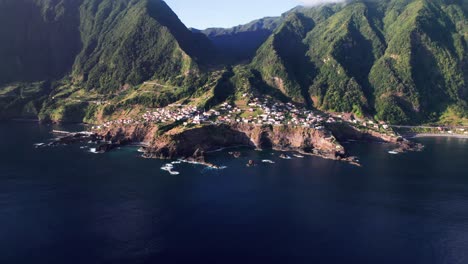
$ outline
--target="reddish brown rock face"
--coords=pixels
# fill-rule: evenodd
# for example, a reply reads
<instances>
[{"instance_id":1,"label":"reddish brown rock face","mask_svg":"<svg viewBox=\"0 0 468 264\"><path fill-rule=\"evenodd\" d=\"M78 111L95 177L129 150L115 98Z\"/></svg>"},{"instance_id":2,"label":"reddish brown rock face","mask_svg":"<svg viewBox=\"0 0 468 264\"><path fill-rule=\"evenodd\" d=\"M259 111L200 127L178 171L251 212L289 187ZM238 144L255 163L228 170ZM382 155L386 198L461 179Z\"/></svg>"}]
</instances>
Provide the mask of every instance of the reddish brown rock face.
<instances>
[{"instance_id":1,"label":"reddish brown rock face","mask_svg":"<svg viewBox=\"0 0 468 264\"><path fill-rule=\"evenodd\" d=\"M336 139L340 141L353 140L380 142L397 143L399 139L398 137L394 137L389 135L382 134L372 130L361 131L356 128L345 123L336 123L332 124L328 124L327 127L336 138Z\"/></svg>"},{"instance_id":2,"label":"reddish brown rock face","mask_svg":"<svg viewBox=\"0 0 468 264\"><path fill-rule=\"evenodd\" d=\"M145 142L147 145L145 157L164 159L189 158L204 163L204 153L215 149L239 146L247 146L258 149L273 149L281 151L295 151L305 154L317 155L325 158L342 160L354 163L354 158L348 157L344 148L338 141L353 139L372 141L381 141L399 144L397 138L380 134L376 132L362 132L346 124L335 125L321 130L306 127L278 126L259 126L251 124L243 124L239 123L231 125L209 125L185 130L176 128L164 134L158 133L158 126L148 124L120 126L113 127L105 131L99 131L106 139L115 142Z\"/></svg>"},{"instance_id":3,"label":"reddish brown rock face","mask_svg":"<svg viewBox=\"0 0 468 264\"><path fill-rule=\"evenodd\" d=\"M155 138L149 149L150 155L151 157L162 158L177 158L181 157L185 158L195 156L200 157L199 153L226 147L243 146L254 146L254 145L248 136L241 132L232 129L228 126L208 126L192 129L173 135L164 135Z\"/></svg>"},{"instance_id":4,"label":"reddish brown rock face","mask_svg":"<svg viewBox=\"0 0 468 264\"><path fill-rule=\"evenodd\" d=\"M332 134L324 130L319 130L311 128L299 127L273 126L259 126L241 124L233 126L233 129L240 131L248 136L256 147L260 149L272 148L277 150L296 151L307 153L327 153L333 156L337 150L340 152L345 149L335 140Z\"/></svg>"},{"instance_id":5,"label":"reddish brown rock face","mask_svg":"<svg viewBox=\"0 0 468 264\"><path fill-rule=\"evenodd\" d=\"M140 125L116 127L110 129L101 134L106 135L108 140L116 141L123 140L129 140L135 142L146 142L150 145L147 149L149 157L167 159L193 157L195 153L205 152L221 148L239 146L248 146L260 149L274 149L284 151L297 151L303 153L320 155L329 158L335 158L337 154L344 155L344 149L336 140L331 133L324 130L317 130L312 128L296 127L272 126L258 126L250 124L237 124L232 126L224 125L211 125L192 129L177 133L172 133L165 135L157 135L157 127L153 125Z\"/></svg>"},{"instance_id":6,"label":"reddish brown rock face","mask_svg":"<svg viewBox=\"0 0 468 264\"><path fill-rule=\"evenodd\" d=\"M151 142L154 138L154 136L158 130L157 126L151 125L145 125L137 125L115 126L104 130L94 131L97 133L107 138L107 140L117 141L120 140L127 140L133 142Z\"/></svg>"}]
</instances>

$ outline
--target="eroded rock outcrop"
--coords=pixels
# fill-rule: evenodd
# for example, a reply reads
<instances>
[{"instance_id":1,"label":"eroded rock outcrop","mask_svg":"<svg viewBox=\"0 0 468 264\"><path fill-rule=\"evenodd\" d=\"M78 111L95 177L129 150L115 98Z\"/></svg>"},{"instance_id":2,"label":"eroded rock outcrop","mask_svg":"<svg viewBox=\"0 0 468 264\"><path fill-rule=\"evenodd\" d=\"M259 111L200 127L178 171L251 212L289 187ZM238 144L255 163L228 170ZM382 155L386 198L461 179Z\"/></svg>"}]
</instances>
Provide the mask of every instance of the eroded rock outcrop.
<instances>
[{"instance_id":1,"label":"eroded rock outcrop","mask_svg":"<svg viewBox=\"0 0 468 264\"><path fill-rule=\"evenodd\" d=\"M254 147L255 145L247 135L239 131L233 129L226 125L210 125L191 129L178 133L173 134L169 133L165 135L157 136L152 142L150 146L147 150L147 157L166 159L183 158L194 158L198 161L202 161L204 156L205 152L227 147L242 146L249 146Z\"/></svg>"},{"instance_id":2,"label":"eroded rock outcrop","mask_svg":"<svg viewBox=\"0 0 468 264\"><path fill-rule=\"evenodd\" d=\"M403 137L380 133L376 131L370 130L362 131L348 124L344 123L335 123L333 124L328 124L326 128L331 131L338 141L343 142L350 140L366 141L373 142L382 142L394 144L396 147L395 152L402 153L412 151L421 151L424 147L422 144L410 141L404 138Z\"/></svg>"},{"instance_id":3,"label":"eroded rock outcrop","mask_svg":"<svg viewBox=\"0 0 468 264\"><path fill-rule=\"evenodd\" d=\"M136 125L114 126L104 130L95 131L103 136L106 141L117 142L117 141L134 142L134 143L139 142L151 142L153 141L158 130L157 126L149 124L140 124Z\"/></svg>"},{"instance_id":4,"label":"eroded rock outcrop","mask_svg":"<svg viewBox=\"0 0 468 264\"><path fill-rule=\"evenodd\" d=\"M227 125L224 124L220 125L208 125L195 128L180 130L176 129L163 133L158 133L157 126L147 125L142 125L119 127L115 127L104 132L104 136L108 141L113 142L130 141L147 142L148 146L144 157L164 159L186 158L199 162L204 162L205 153L216 149L239 146L247 146L258 149L273 149L281 151L296 151L305 154L316 155L331 159L344 159L348 158L344 148L335 138L331 133L326 130L320 130L312 128L302 127L270 126L260 126L249 124L239 124Z\"/></svg>"},{"instance_id":5,"label":"eroded rock outcrop","mask_svg":"<svg viewBox=\"0 0 468 264\"><path fill-rule=\"evenodd\" d=\"M340 143L350 140L371 141L385 142L395 144L398 152L417 151L423 148L422 144L415 143L393 135L380 133L372 130L362 131L346 123L338 123L327 125L326 129L318 129L306 127L280 126L265 125L261 126L250 124L237 123L233 124L207 125L193 128L177 127L165 132L159 131L157 125L149 124L115 126L106 130L102 130L97 133L112 146L117 146L131 143L144 142L146 146L144 156L148 158L169 159L175 159L182 158L190 161L208 164L205 160L205 153L218 149L241 146L246 146L258 149L272 149L280 151L293 151L311 155L316 155L324 158L345 161L358 165L357 158L349 156L345 149ZM106 146L102 149L113 149Z\"/></svg>"},{"instance_id":6,"label":"eroded rock outcrop","mask_svg":"<svg viewBox=\"0 0 468 264\"><path fill-rule=\"evenodd\" d=\"M337 123L327 124L327 129L331 131L338 141L343 142L348 140L367 141L376 142L380 142L397 143L399 140L399 138L394 136L382 134L372 130L362 131L346 123Z\"/></svg>"},{"instance_id":7,"label":"eroded rock outcrop","mask_svg":"<svg viewBox=\"0 0 468 264\"><path fill-rule=\"evenodd\" d=\"M258 126L247 124L237 124L232 126L232 129L240 131L249 137L257 149L267 149L271 148L276 150L285 151L297 151L302 153L320 155L327 158L345 157L346 155L344 148L338 142L332 134L326 130L321 130L305 127L279 126Z\"/></svg>"}]
</instances>

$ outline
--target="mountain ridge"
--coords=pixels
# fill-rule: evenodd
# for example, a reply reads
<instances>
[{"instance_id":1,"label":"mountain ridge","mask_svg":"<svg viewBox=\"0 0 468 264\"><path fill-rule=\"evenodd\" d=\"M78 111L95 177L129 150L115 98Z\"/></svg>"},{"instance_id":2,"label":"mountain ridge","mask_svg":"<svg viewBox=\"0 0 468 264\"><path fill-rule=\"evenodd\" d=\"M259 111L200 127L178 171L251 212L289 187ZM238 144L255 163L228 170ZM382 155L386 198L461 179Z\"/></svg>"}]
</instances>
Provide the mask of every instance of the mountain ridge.
<instances>
[{"instance_id":1,"label":"mountain ridge","mask_svg":"<svg viewBox=\"0 0 468 264\"><path fill-rule=\"evenodd\" d=\"M327 111L375 114L377 118L395 123L418 122L431 119L431 115L436 116L450 107L457 108L460 113L466 113L466 25L466 14L460 11L459 1L453 1L455 5L446 5L440 1L418 1L352 1L345 5L338 5L332 10L327 7L306 10L311 18L317 22L320 14L325 15L307 35L305 39L296 39L304 42L309 48L307 55L318 70L318 74L309 84L309 92L316 107ZM430 45L429 54L437 58L432 64L422 63L427 56L417 53L412 56L404 55L417 51L416 41L418 37L425 45ZM447 10L457 13L458 17L452 16L461 29L456 30L453 26L443 23L437 31L431 29L429 25L438 25L437 18L445 18ZM445 104L433 101L427 93L427 86L439 86L439 96L446 98ZM434 71L444 79L445 84L438 84L428 71ZM455 36L457 43L443 43L439 39L450 39ZM286 67L287 61L282 61L277 67ZM281 51L273 49L269 52L273 54ZM455 45L458 55L454 55ZM276 76L285 82L281 76ZM428 112L436 109L434 113Z\"/></svg>"},{"instance_id":2,"label":"mountain ridge","mask_svg":"<svg viewBox=\"0 0 468 264\"><path fill-rule=\"evenodd\" d=\"M224 62L227 63L233 64L247 61L252 58L256 51L276 29L280 25L283 20L282 16L278 17L267 17L250 22L244 25L241 25L230 28L208 28L203 30L191 29L192 31L201 33L207 36L213 43L220 53L224 55Z\"/></svg>"},{"instance_id":3,"label":"mountain ridge","mask_svg":"<svg viewBox=\"0 0 468 264\"><path fill-rule=\"evenodd\" d=\"M439 0L355 0L342 4L331 4L312 7L297 7L278 17L264 18L229 29L214 28L202 30L188 29L163 0L78 0L37 0L33 2L25 0L3 0L0 7L0 34L15 41L0 43L0 116L38 116L42 119L67 121L92 120L116 109L128 107L136 108L166 104L186 97L220 103L239 92L251 89L326 111L352 113L400 124L411 123L438 122L446 116L462 118L467 115L468 85L467 60L468 49L467 2L462 0L443 1ZM116 107L96 106L94 102L108 102ZM6 27L8 19L13 21L13 27ZM227 89L221 97L220 89Z\"/></svg>"}]
</instances>

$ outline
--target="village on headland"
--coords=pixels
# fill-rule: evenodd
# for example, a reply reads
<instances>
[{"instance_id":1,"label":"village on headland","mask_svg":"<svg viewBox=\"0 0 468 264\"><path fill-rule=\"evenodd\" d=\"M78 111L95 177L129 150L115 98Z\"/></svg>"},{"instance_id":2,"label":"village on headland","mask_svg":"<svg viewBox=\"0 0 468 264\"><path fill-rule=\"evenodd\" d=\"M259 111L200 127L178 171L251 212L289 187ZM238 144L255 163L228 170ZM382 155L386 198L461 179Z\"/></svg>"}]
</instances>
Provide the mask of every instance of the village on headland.
<instances>
[{"instance_id":1,"label":"village on headland","mask_svg":"<svg viewBox=\"0 0 468 264\"><path fill-rule=\"evenodd\" d=\"M393 136L397 136L386 122L379 122L366 118L359 118L352 114L331 114L305 108L290 102L286 103L267 97L258 98L248 94L243 94L243 103L225 102L210 109L202 109L193 105L183 105L179 103L171 104L165 107L148 110L137 118L127 118L104 122L102 125L96 125L91 128L94 130L104 130L117 125L122 126L140 124L148 124L165 125L177 122L184 127L192 127L202 125L210 125L225 124L229 125L238 124L248 124L258 126L263 126L267 125L276 126L285 126L313 128L319 130L324 129L327 124L331 124L339 122L345 122L358 128L378 131Z\"/></svg>"},{"instance_id":2,"label":"village on headland","mask_svg":"<svg viewBox=\"0 0 468 264\"><path fill-rule=\"evenodd\" d=\"M178 160L177 163L184 162L199 164L215 169L219 167L204 160L204 154L217 147L224 147L224 143L220 145L213 144L200 148L192 141L185 139L183 144L191 145L179 149L171 144L171 139L158 137L162 135L178 135L183 132L196 130L226 128L244 133L246 128L258 131L277 131L274 133L293 133L297 131L309 131L304 134L300 134L293 139L287 139L288 143L283 143L285 138L283 134L277 140L275 149L284 153L278 156L282 159L292 159L286 153L296 157L303 157L303 155L314 155L329 159L341 160L360 167L357 157L349 156L345 149L340 143L357 139L353 138L356 134L359 140L388 142L396 144L396 148L388 153L397 154L409 151L420 151L424 147L420 144L408 141L400 133L402 127L393 126L381 121L377 121L370 117L364 117L349 113L328 113L305 107L304 105L291 102L284 102L269 96L255 96L249 93L239 95L236 100L229 100L215 104L211 107L201 107L197 101L181 101L170 104L164 107L139 109L130 115L117 115L125 118L115 118L98 125L92 125L90 134L83 133L73 134L63 137L51 144L66 144L76 142L92 141L101 144L93 150L97 153L104 153L120 146L135 143L135 139L118 136L114 132L121 131L133 131L137 127L149 128L152 142L141 142L146 144L141 149L142 157ZM431 129L441 133L455 134L461 133L467 136L468 132L461 128L451 130L441 127ZM174 162L162 168L175 176L178 172L173 171ZM165 148L169 146L174 151L170 155ZM349 132L343 133L343 129L351 128L351 138ZM241 154L234 151L233 157L238 158ZM249 161L248 166L254 166L257 162ZM258 163L274 163L270 159ZM313 140L310 132L318 135ZM172 142L178 145L182 143L176 140ZM288 146L292 141L296 142L294 146ZM411 131L413 127L404 127ZM183 148L184 153L177 153ZM259 143L257 137L255 147ZM315 150L316 143L320 145ZM192 149L188 154L186 149Z\"/></svg>"},{"instance_id":3,"label":"village on headland","mask_svg":"<svg viewBox=\"0 0 468 264\"><path fill-rule=\"evenodd\" d=\"M349 125L361 130L373 131L395 137L401 135L407 138L422 136L457 136L468 137L468 127L422 126L406 126L390 125L382 121L378 121L368 117L361 117L348 113L327 113L309 109L290 102L285 103L267 96L256 97L251 94L246 93L241 96L243 100L234 102L225 102L210 109L203 109L195 105L175 103L159 108L149 109L139 116L108 121L100 125L93 126L91 130L104 130L117 125L121 126L141 124L169 125L177 122L180 126L190 128L201 125L234 124L249 124L257 126L262 126L266 125L277 126L306 127L321 130L328 124L333 124L339 122L345 122Z\"/></svg>"}]
</instances>

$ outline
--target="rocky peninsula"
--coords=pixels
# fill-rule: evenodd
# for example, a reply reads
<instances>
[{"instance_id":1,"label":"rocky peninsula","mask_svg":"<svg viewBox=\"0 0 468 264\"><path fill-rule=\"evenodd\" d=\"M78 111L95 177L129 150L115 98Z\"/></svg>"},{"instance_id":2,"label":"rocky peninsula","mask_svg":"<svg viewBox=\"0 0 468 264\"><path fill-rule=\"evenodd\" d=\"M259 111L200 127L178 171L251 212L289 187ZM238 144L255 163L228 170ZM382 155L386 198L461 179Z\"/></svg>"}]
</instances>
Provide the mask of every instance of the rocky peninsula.
<instances>
[{"instance_id":1,"label":"rocky peninsula","mask_svg":"<svg viewBox=\"0 0 468 264\"><path fill-rule=\"evenodd\" d=\"M95 152L106 152L123 145L139 143L144 142L143 157L162 159L181 159L213 166L205 159L208 153L220 149L244 146L260 150L270 149L286 152L295 152L304 155L313 155L328 159L344 161L352 164L359 165L358 159L347 152L342 143L351 140L392 143L395 147L395 152L421 150L422 146L400 137L385 122L378 122L370 118L358 118L351 114L336 114L307 109L303 106L278 101L270 98L245 94L236 102L225 102L206 110L186 103L175 103L165 107L148 110L135 115L103 120L100 125L91 126L90 132L70 134L58 139L55 144L89 140L100 143Z\"/></svg>"},{"instance_id":2,"label":"rocky peninsula","mask_svg":"<svg viewBox=\"0 0 468 264\"><path fill-rule=\"evenodd\" d=\"M341 143L350 140L359 140L369 142L384 142L393 144L402 152L407 151L420 150L421 146L399 137L390 136L373 131L361 131L346 123L336 123L320 129L307 127L245 124L241 123L225 124L213 124L201 125L191 128L182 129L177 127L161 133L157 125L147 123L145 124L128 124L114 125L108 128L93 131L94 137L101 138L106 142L98 148L103 151L111 150L116 146L133 143L144 142L145 144L143 157L161 159L183 159L194 162L211 165L206 159L206 154L212 151L225 148L244 146L260 150L271 149L279 151L297 152L306 155L313 155L328 159L344 161L355 165L359 165L358 159L350 155Z\"/></svg>"}]
</instances>

